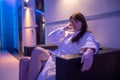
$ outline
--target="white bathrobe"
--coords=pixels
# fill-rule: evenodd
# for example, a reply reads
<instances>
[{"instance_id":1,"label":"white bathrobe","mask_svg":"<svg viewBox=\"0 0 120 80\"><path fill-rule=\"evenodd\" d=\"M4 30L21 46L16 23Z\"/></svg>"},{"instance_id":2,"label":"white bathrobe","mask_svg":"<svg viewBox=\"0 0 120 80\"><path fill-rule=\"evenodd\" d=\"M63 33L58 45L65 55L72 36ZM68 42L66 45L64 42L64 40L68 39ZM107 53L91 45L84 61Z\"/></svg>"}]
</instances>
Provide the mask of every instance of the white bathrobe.
<instances>
[{"instance_id":1,"label":"white bathrobe","mask_svg":"<svg viewBox=\"0 0 120 80\"><path fill-rule=\"evenodd\" d=\"M58 56L62 55L63 54L81 54L85 53L83 51L84 48L95 48L96 50L94 51L97 51L93 54L97 53L98 49L98 46L96 41L92 33L88 32L86 32L84 36L83 35L82 40L81 38L77 44L76 42L74 43L71 42L71 38L75 36L80 32L78 31L79 32L64 31L63 28L59 28L57 29L56 30L51 32L50 34L49 32L48 39L52 42L50 43L55 44L59 46L59 48L53 51L49 50L48 51L53 54L52 56L50 56L47 62L46 63L46 64L41 72L38 77L38 80L55 80L56 70L55 60L55 56L53 55L55 55Z\"/></svg>"}]
</instances>

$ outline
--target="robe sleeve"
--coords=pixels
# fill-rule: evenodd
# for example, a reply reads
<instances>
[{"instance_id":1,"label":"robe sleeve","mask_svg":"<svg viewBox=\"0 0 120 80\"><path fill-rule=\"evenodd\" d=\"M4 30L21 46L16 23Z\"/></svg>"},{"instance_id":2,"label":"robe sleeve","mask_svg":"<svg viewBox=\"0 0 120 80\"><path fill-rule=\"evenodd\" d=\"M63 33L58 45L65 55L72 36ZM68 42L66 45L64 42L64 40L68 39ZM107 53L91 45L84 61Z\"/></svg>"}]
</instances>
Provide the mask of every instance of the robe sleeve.
<instances>
[{"instance_id":1,"label":"robe sleeve","mask_svg":"<svg viewBox=\"0 0 120 80\"><path fill-rule=\"evenodd\" d=\"M99 44L95 39L92 33L87 33L89 34L85 34L85 36L83 38L84 42L83 40L83 44L81 48L80 47L80 52L84 53L85 49L90 48L96 49L95 50L94 54L96 54L97 53L99 48Z\"/></svg>"},{"instance_id":2,"label":"robe sleeve","mask_svg":"<svg viewBox=\"0 0 120 80\"><path fill-rule=\"evenodd\" d=\"M63 29L64 28L59 28L53 31L48 34L48 38L51 44L55 44L55 45L59 46L63 40L65 35L65 33Z\"/></svg>"}]
</instances>

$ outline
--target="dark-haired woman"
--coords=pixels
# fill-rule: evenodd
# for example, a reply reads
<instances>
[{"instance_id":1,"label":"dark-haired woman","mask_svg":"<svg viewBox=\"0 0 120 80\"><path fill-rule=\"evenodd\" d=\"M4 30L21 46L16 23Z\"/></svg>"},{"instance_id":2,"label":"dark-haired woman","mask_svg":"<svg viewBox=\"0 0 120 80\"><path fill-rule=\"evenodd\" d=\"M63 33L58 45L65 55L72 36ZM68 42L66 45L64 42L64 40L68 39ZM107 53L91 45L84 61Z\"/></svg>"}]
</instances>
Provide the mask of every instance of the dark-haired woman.
<instances>
[{"instance_id":1,"label":"dark-haired woman","mask_svg":"<svg viewBox=\"0 0 120 80\"><path fill-rule=\"evenodd\" d=\"M53 44L55 44L59 46L58 49L54 50L55 51L48 50L38 47L35 48L32 53L32 57L29 65L29 69L28 80L36 80L36 77L39 80L55 80L55 62L55 56L53 55L59 56L65 54L81 54L82 56L81 63L83 63L83 65L81 69L82 72L89 70L91 68L93 60L93 55L97 53L98 49L97 42L96 42L94 37L93 34L88 31L87 30L88 27L84 15L79 12L75 13L74 13L70 16L69 21L66 27L59 28L49 33L48 38L51 42ZM40 73L37 72L40 71L42 67L41 65L41 61L45 61L43 60L47 60L47 61L44 67Z\"/></svg>"}]
</instances>

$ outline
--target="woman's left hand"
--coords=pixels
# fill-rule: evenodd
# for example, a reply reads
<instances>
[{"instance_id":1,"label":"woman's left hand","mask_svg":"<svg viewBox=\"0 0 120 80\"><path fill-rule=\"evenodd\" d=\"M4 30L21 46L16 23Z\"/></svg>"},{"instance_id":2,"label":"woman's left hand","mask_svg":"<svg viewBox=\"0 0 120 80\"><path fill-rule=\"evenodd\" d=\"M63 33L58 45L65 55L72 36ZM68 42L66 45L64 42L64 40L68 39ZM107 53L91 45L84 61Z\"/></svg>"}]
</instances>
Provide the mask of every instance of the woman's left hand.
<instances>
[{"instance_id":1,"label":"woman's left hand","mask_svg":"<svg viewBox=\"0 0 120 80\"><path fill-rule=\"evenodd\" d=\"M81 70L83 72L89 70L91 68L93 61L93 53L92 49L88 48L82 56L81 61L82 65L83 63Z\"/></svg>"}]
</instances>

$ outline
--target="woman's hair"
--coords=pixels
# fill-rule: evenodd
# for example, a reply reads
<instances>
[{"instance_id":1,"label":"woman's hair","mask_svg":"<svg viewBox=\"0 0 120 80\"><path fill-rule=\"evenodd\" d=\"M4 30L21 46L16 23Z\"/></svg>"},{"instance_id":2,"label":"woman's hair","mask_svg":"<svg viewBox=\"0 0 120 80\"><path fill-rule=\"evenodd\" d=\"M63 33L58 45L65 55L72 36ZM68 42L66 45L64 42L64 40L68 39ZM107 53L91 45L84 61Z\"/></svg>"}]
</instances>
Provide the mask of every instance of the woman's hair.
<instances>
[{"instance_id":1,"label":"woman's hair","mask_svg":"<svg viewBox=\"0 0 120 80\"><path fill-rule=\"evenodd\" d=\"M75 12L77 13L73 13L70 17L69 19L71 22L71 18L72 19L76 21L81 21L82 22L82 26L79 33L74 37L72 39L73 44L75 42L79 42L79 39L81 39L87 30L87 26L88 28L87 23L83 14L79 12Z\"/></svg>"}]
</instances>

